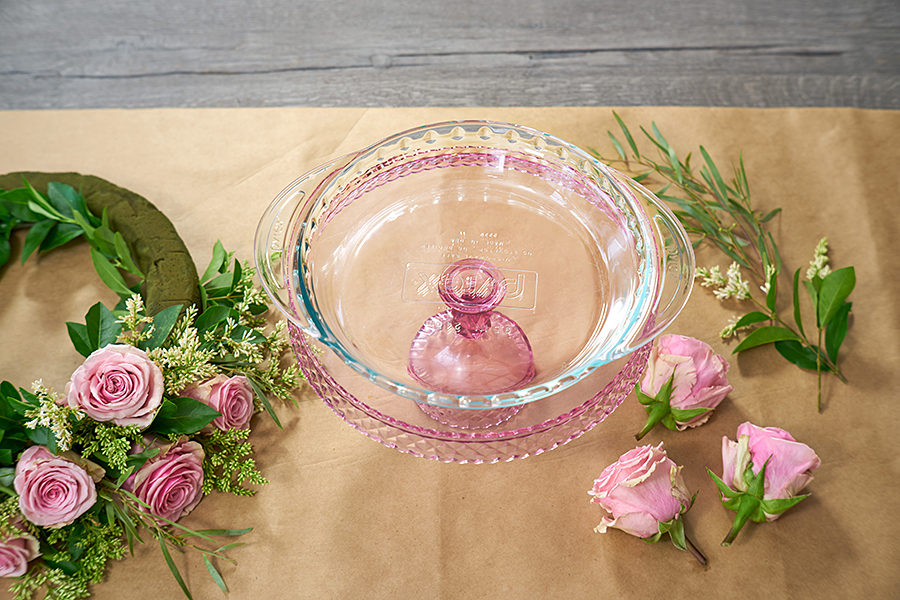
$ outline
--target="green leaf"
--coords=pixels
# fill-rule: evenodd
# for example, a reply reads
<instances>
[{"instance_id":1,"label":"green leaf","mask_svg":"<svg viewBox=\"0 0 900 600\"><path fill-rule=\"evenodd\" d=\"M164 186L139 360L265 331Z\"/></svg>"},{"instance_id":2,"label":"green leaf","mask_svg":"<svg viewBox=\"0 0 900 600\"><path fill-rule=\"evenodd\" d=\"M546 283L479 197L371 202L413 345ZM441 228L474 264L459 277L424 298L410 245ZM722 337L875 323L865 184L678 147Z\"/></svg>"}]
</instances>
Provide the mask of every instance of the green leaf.
<instances>
[{"instance_id":1,"label":"green leaf","mask_svg":"<svg viewBox=\"0 0 900 600\"><path fill-rule=\"evenodd\" d=\"M852 302L845 302L835 315L831 322L827 325L825 335L826 342L825 343L827 353L832 362L836 365L840 348L847 333L849 316L852 306Z\"/></svg>"},{"instance_id":2,"label":"green leaf","mask_svg":"<svg viewBox=\"0 0 900 600\"><path fill-rule=\"evenodd\" d=\"M209 279L218 273L225 262L227 255L223 245L219 239L214 245L212 259L200 279L201 284L205 283Z\"/></svg>"},{"instance_id":3,"label":"green leaf","mask_svg":"<svg viewBox=\"0 0 900 600\"><path fill-rule=\"evenodd\" d=\"M178 434L191 434L199 431L221 415L218 411L195 399L186 397L180 397L172 400L164 400L149 430L163 435Z\"/></svg>"},{"instance_id":4,"label":"green leaf","mask_svg":"<svg viewBox=\"0 0 900 600\"><path fill-rule=\"evenodd\" d=\"M608 131L608 135L619 157L624 160L627 160L627 157L625 153L624 149L613 133Z\"/></svg>"},{"instance_id":5,"label":"green leaf","mask_svg":"<svg viewBox=\"0 0 900 600\"><path fill-rule=\"evenodd\" d=\"M728 198L727 188L717 168L709 155L703 146L700 146L700 150L703 157L715 183L721 194L723 200Z\"/></svg>"},{"instance_id":6,"label":"green leaf","mask_svg":"<svg viewBox=\"0 0 900 600\"><path fill-rule=\"evenodd\" d=\"M175 305L162 310L153 317L153 330L149 338L140 342L139 347L144 350L151 350L157 348L163 344L168 337L177 321L183 305Z\"/></svg>"},{"instance_id":7,"label":"green leaf","mask_svg":"<svg viewBox=\"0 0 900 600\"><path fill-rule=\"evenodd\" d=\"M160 546L165 560L173 576L185 595L189 600L193 600L191 595L181 575L170 554L164 539L160 535L159 540Z\"/></svg>"},{"instance_id":8,"label":"green leaf","mask_svg":"<svg viewBox=\"0 0 900 600\"><path fill-rule=\"evenodd\" d=\"M247 374L243 373L247 378L257 397L263 405L264 408L279 428L279 429L283 429L283 428L264 390L260 385L260 384Z\"/></svg>"},{"instance_id":9,"label":"green leaf","mask_svg":"<svg viewBox=\"0 0 900 600\"><path fill-rule=\"evenodd\" d=\"M614 110L613 115L620 127L626 140L634 154L636 159L640 159L640 154L634 141L628 129L622 120Z\"/></svg>"},{"instance_id":10,"label":"green leaf","mask_svg":"<svg viewBox=\"0 0 900 600\"><path fill-rule=\"evenodd\" d=\"M105 285L120 296L124 298L131 296L133 292L127 285L116 267L111 264L101 252L92 247L91 250L91 255L96 271Z\"/></svg>"},{"instance_id":11,"label":"green leaf","mask_svg":"<svg viewBox=\"0 0 900 600\"><path fill-rule=\"evenodd\" d=\"M4 265L9 259L11 252L11 246L9 240L6 238L0 238L0 266Z\"/></svg>"},{"instance_id":12,"label":"green leaf","mask_svg":"<svg viewBox=\"0 0 900 600\"><path fill-rule=\"evenodd\" d=\"M799 287L800 269L798 268L795 272L793 279L793 309L795 322L801 335L805 337L804 327L803 329L799 295Z\"/></svg>"},{"instance_id":13,"label":"green leaf","mask_svg":"<svg viewBox=\"0 0 900 600\"><path fill-rule=\"evenodd\" d=\"M51 229L56 225L56 221L49 219L45 219L34 224L29 230L24 243L23 248L21 263L24 264L29 256L37 249L48 235Z\"/></svg>"},{"instance_id":14,"label":"green leaf","mask_svg":"<svg viewBox=\"0 0 900 600\"><path fill-rule=\"evenodd\" d=\"M229 317L237 319L240 315L237 311L229 307L220 305L216 305L209 308L200 315L195 322L195 326L199 333L211 329L213 329Z\"/></svg>"},{"instance_id":15,"label":"green leaf","mask_svg":"<svg viewBox=\"0 0 900 600\"><path fill-rule=\"evenodd\" d=\"M48 235L41 244L40 251L47 251L60 246L82 235L84 230L78 225L70 223L56 223Z\"/></svg>"},{"instance_id":16,"label":"green leaf","mask_svg":"<svg viewBox=\"0 0 900 600\"><path fill-rule=\"evenodd\" d=\"M210 560L208 555L204 553L203 556L206 567L209 573L213 580L217 585L223 592L227 593L228 591L227 587L222 577L214 566Z\"/></svg>"},{"instance_id":17,"label":"green leaf","mask_svg":"<svg viewBox=\"0 0 900 600\"><path fill-rule=\"evenodd\" d=\"M760 223L765 223L769 221L783 210L781 208L777 208L765 214L760 220Z\"/></svg>"},{"instance_id":18,"label":"green leaf","mask_svg":"<svg viewBox=\"0 0 900 600\"><path fill-rule=\"evenodd\" d=\"M811 281L803 280L802 282L810 297L815 313L816 326L820 328L819 306L818 302L819 288L816 281ZM822 281L817 278L819 286Z\"/></svg>"},{"instance_id":19,"label":"green leaf","mask_svg":"<svg viewBox=\"0 0 900 600\"><path fill-rule=\"evenodd\" d=\"M89 342L92 352L107 345L115 343L121 331L121 324L116 322L116 317L102 303L98 302L90 308L88 312L85 316L86 322L86 328Z\"/></svg>"},{"instance_id":20,"label":"green leaf","mask_svg":"<svg viewBox=\"0 0 900 600\"><path fill-rule=\"evenodd\" d=\"M25 181L25 186L31 194L28 200L28 208L34 212L56 221L63 221L68 220L60 213L58 212L46 198L31 186L31 184Z\"/></svg>"},{"instance_id":21,"label":"green leaf","mask_svg":"<svg viewBox=\"0 0 900 600\"><path fill-rule=\"evenodd\" d=\"M677 516L673 519L672 525L669 531L670 538L675 546L681 550L687 550L684 529L684 524L682 519Z\"/></svg>"},{"instance_id":22,"label":"green leaf","mask_svg":"<svg viewBox=\"0 0 900 600\"><path fill-rule=\"evenodd\" d=\"M73 206L77 201L78 193L70 186L56 182L50 182L47 186L47 196L50 203L57 211L68 219L73 219Z\"/></svg>"},{"instance_id":23,"label":"green leaf","mask_svg":"<svg viewBox=\"0 0 900 600\"><path fill-rule=\"evenodd\" d=\"M809 496L809 494L781 499L771 499L762 501L762 508L764 512L772 515L781 514L797 504L801 501Z\"/></svg>"},{"instance_id":24,"label":"green leaf","mask_svg":"<svg viewBox=\"0 0 900 600\"><path fill-rule=\"evenodd\" d=\"M87 358L96 348L92 348L92 346L86 325L72 322L66 322L68 333L74 347L78 353Z\"/></svg>"},{"instance_id":25,"label":"green leaf","mask_svg":"<svg viewBox=\"0 0 900 600\"><path fill-rule=\"evenodd\" d=\"M254 528L237 529L211 529L197 530L188 534L185 534L184 537L191 537L192 535L207 536L240 536L250 532Z\"/></svg>"},{"instance_id":26,"label":"green leaf","mask_svg":"<svg viewBox=\"0 0 900 600\"><path fill-rule=\"evenodd\" d=\"M823 280L819 291L818 306L818 312L820 316L820 326L827 326L836 315L855 286L855 271L853 267L847 267L830 272Z\"/></svg>"},{"instance_id":27,"label":"green leaf","mask_svg":"<svg viewBox=\"0 0 900 600\"><path fill-rule=\"evenodd\" d=\"M775 348L785 359L801 368L817 370L817 356L814 350L798 341L794 340L775 341Z\"/></svg>"},{"instance_id":28,"label":"green leaf","mask_svg":"<svg viewBox=\"0 0 900 600\"><path fill-rule=\"evenodd\" d=\"M792 331L786 328L779 326L764 326L754 330L733 350L733 354L752 348L777 341L788 340L799 340L800 338Z\"/></svg>"},{"instance_id":29,"label":"green leaf","mask_svg":"<svg viewBox=\"0 0 900 600\"><path fill-rule=\"evenodd\" d=\"M757 323L771 320L770 316L760 311L751 311L740 318L735 325L735 329L746 327Z\"/></svg>"},{"instance_id":30,"label":"green leaf","mask_svg":"<svg viewBox=\"0 0 900 600\"><path fill-rule=\"evenodd\" d=\"M713 410L712 408L681 409L671 408L671 414L675 421L681 424L687 423L700 416Z\"/></svg>"},{"instance_id":31,"label":"green leaf","mask_svg":"<svg viewBox=\"0 0 900 600\"><path fill-rule=\"evenodd\" d=\"M122 266L125 270L142 278L144 277L144 275L132 260L131 253L126 244L123 237L119 232L115 232L114 243L116 254Z\"/></svg>"}]
</instances>

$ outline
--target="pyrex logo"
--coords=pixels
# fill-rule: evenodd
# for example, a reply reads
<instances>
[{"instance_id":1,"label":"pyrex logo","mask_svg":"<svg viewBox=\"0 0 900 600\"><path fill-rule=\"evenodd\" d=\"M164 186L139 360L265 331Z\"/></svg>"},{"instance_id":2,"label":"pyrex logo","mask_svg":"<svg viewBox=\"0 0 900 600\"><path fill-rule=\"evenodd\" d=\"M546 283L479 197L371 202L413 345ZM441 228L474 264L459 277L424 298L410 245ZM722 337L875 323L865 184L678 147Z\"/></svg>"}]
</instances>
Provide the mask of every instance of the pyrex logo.
<instances>
[{"instance_id":1,"label":"pyrex logo","mask_svg":"<svg viewBox=\"0 0 900 600\"><path fill-rule=\"evenodd\" d=\"M442 273L450 264L420 263L407 263L403 286L402 299L409 302L426 302L443 304L438 294L438 286ZM501 269L507 283L507 292L503 300L500 304L501 308L530 310L535 308L536 302L537 273L532 271L509 269Z\"/></svg>"}]
</instances>

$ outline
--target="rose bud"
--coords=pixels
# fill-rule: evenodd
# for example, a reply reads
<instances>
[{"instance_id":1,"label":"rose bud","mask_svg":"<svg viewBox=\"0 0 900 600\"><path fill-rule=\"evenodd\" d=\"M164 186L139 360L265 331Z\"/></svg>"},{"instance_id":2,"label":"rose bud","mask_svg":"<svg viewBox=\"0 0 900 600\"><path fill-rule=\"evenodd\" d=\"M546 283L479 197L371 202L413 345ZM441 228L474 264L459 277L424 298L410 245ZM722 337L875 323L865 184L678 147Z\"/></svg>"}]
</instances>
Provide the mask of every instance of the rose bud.
<instances>
[{"instance_id":1,"label":"rose bud","mask_svg":"<svg viewBox=\"0 0 900 600\"><path fill-rule=\"evenodd\" d=\"M39 541L33 536L23 531L18 531L15 525L9 535L0 536L0 577L18 577L25 574L28 569L28 562L40 556Z\"/></svg>"},{"instance_id":2,"label":"rose bud","mask_svg":"<svg viewBox=\"0 0 900 600\"><path fill-rule=\"evenodd\" d=\"M246 376L239 375L230 377L221 374L198 385L192 386L182 391L179 395L185 397L189 397L204 403L222 414L212 421L212 425L223 431L227 431L231 429L248 429L250 420L254 412L254 393Z\"/></svg>"},{"instance_id":3,"label":"rose bud","mask_svg":"<svg viewBox=\"0 0 900 600\"><path fill-rule=\"evenodd\" d=\"M694 338L677 335L664 335L659 338L653 348L642 382L635 388L638 398L648 414L647 423L635 437L639 440L659 423L670 429L682 431L687 428L699 426L707 421L712 412L733 389L729 384L726 375L730 365L707 344Z\"/></svg>"},{"instance_id":4,"label":"rose bud","mask_svg":"<svg viewBox=\"0 0 900 600\"><path fill-rule=\"evenodd\" d=\"M706 565L706 560L685 535L682 515L688 511L693 502L680 473L681 468L668 458L660 443L657 447L645 446L636 448L624 454L614 463L605 468L588 493L594 496L590 502L598 504L609 513L594 530L604 534L608 528L617 528L653 543L657 542L664 533L668 533L674 545L683 550L689 549L691 553L701 564Z\"/></svg>"},{"instance_id":5,"label":"rose bud","mask_svg":"<svg viewBox=\"0 0 900 600\"><path fill-rule=\"evenodd\" d=\"M129 345L108 345L93 352L76 370L66 388L66 403L69 407L81 409L95 421L111 421L118 425L136 425L143 429L151 424L161 403L164 389L162 372L156 364L152 362L144 351Z\"/></svg>"},{"instance_id":6,"label":"rose bud","mask_svg":"<svg viewBox=\"0 0 900 600\"><path fill-rule=\"evenodd\" d=\"M723 476L720 480L711 470L707 470L721 492L723 505L728 509L737 511L733 527L721 545L726 546L731 544L748 519L757 522L774 520L809 495L796 495L813 479L811 472L820 465L820 459L810 447L798 442L787 431L772 427L764 428L745 421L737 430L738 441L734 442L724 436L722 442Z\"/></svg>"}]
</instances>

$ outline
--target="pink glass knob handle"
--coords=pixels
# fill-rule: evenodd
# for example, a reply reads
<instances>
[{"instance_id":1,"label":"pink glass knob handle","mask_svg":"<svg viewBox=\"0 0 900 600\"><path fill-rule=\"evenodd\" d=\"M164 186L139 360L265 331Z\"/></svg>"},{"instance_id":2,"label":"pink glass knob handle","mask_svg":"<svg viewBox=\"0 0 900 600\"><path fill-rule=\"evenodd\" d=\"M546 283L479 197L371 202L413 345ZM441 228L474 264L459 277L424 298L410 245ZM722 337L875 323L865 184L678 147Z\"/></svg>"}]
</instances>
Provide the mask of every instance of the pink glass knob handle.
<instances>
[{"instance_id":1,"label":"pink glass knob handle","mask_svg":"<svg viewBox=\"0 0 900 600\"><path fill-rule=\"evenodd\" d=\"M499 393L515 389L529 382L535 373L532 350L525 334L514 321L494 310L504 298L506 291L506 280L498 268L483 260L468 258L452 264L442 273L438 286L438 293L450 310L428 318L416 335L411 346L408 371L413 378L429 390L462 395L479 395Z\"/></svg>"}]
</instances>

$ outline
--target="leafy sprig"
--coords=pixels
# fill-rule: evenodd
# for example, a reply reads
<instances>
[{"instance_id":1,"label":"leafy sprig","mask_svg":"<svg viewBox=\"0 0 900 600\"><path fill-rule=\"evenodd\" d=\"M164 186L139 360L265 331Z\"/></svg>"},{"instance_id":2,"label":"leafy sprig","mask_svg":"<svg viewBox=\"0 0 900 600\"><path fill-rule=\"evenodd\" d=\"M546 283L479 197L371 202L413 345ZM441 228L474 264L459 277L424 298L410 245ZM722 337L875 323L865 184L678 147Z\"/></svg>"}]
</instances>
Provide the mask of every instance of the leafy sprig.
<instances>
[{"instance_id":1,"label":"leafy sprig","mask_svg":"<svg viewBox=\"0 0 900 600\"><path fill-rule=\"evenodd\" d=\"M35 251L47 252L77 238L83 236L90 245L92 261L100 277L106 285L124 299L139 291L145 276L135 263L123 236L111 229L106 210L99 218L91 213L82 194L70 186L54 182L48 183L46 195L40 192L23 179L24 187L0 192L0 267L8 261L11 249L9 241L13 231L20 227L29 227L23 246L22 259L23 265ZM138 279L137 283L129 286L120 270L130 273Z\"/></svg>"},{"instance_id":2,"label":"leafy sprig","mask_svg":"<svg viewBox=\"0 0 900 600\"><path fill-rule=\"evenodd\" d=\"M722 332L722 337L730 337L740 330L753 328L734 349L735 353L770 344L788 361L803 369L815 370L817 374L817 408L821 411L822 373L831 373L846 382L838 363L839 350L847 334L852 304L847 300L855 285L855 272L852 266L833 271L820 269L827 263L825 239L819 244L806 280L802 282L815 316L815 331L807 335L801 315L800 268L794 272L792 290L792 323L779 315L778 281L783 267L778 247L766 224L782 211L779 207L765 212L753 207L746 169L741 155L727 182L707 150L701 145L702 166L692 166L690 152L682 159L653 122L649 131L640 126L641 131L656 149L658 157L653 158L641 153L631 132L619 116L613 112L630 154L613 132L607 132L618 158L607 158L592 148L593 155L607 164L620 164L638 180L654 187L656 195L673 206L673 211L691 238L695 248L704 242L712 243L733 261L724 276L718 266L697 269L696 276L701 278L701 285L712 288L718 299L734 298L751 302L756 307L730 323ZM762 295L761 300L751 292L752 286L743 277L740 269L746 269L756 281Z\"/></svg>"}]
</instances>

